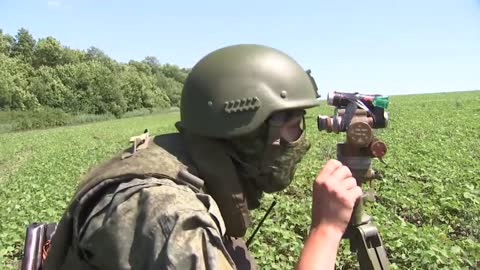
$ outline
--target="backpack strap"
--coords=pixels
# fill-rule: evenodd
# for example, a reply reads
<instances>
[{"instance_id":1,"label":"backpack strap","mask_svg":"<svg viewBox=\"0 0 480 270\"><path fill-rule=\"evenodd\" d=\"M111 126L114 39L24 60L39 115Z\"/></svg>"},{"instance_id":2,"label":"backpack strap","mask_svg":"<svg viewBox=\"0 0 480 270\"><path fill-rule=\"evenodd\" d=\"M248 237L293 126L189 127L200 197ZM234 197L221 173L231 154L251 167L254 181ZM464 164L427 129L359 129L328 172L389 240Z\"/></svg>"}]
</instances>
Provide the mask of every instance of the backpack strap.
<instances>
[{"instance_id":1,"label":"backpack strap","mask_svg":"<svg viewBox=\"0 0 480 270\"><path fill-rule=\"evenodd\" d=\"M195 193L205 193L204 186L204 181L198 177L184 169L180 170L177 176L176 181L178 181L185 184L191 188Z\"/></svg>"}]
</instances>

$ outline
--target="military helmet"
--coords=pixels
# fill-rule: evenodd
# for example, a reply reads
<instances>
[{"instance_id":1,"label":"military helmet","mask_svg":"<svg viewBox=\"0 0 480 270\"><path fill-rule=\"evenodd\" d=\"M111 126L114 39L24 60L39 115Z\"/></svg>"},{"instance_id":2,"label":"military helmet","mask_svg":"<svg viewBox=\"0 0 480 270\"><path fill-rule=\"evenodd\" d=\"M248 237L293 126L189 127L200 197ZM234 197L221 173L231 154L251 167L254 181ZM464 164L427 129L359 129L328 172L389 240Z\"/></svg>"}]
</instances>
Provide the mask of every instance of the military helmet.
<instances>
[{"instance_id":1,"label":"military helmet","mask_svg":"<svg viewBox=\"0 0 480 270\"><path fill-rule=\"evenodd\" d=\"M204 57L194 66L186 79L182 93L180 114L182 126L193 134L218 138L230 138L250 133L260 127L274 112L292 109L307 108L313 107L319 104L317 90L313 79L294 59L282 52L272 48L260 45L243 44L225 47L212 52Z\"/></svg>"}]
</instances>

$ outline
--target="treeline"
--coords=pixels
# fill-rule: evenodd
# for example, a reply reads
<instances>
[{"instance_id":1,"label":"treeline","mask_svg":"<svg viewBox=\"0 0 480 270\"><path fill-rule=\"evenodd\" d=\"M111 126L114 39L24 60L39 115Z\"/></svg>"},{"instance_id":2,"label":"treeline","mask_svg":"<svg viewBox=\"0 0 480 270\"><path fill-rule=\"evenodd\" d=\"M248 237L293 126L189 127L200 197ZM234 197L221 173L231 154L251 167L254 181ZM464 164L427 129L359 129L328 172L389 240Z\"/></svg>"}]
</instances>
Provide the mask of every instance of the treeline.
<instances>
[{"instance_id":1,"label":"treeline","mask_svg":"<svg viewBox=\"0 0 480 270\"><path fill-rule=\"evenodd\" d=\"M21 28L15 36L7 34L0 29L0 110L9 111L30 111L42 108L54 108L69 114L112 114L119 117L128 112L146 108L150 109L167 108L178 105L182 87L189 70L170 64L161 64L157 58L149 56L142 61L130 61L126 63L119 63L111 58L98 48L92 47L86 50L73 49L63 45L53 37L41 38L37 40L26 29Z\"/></svg>"}]
</instances>

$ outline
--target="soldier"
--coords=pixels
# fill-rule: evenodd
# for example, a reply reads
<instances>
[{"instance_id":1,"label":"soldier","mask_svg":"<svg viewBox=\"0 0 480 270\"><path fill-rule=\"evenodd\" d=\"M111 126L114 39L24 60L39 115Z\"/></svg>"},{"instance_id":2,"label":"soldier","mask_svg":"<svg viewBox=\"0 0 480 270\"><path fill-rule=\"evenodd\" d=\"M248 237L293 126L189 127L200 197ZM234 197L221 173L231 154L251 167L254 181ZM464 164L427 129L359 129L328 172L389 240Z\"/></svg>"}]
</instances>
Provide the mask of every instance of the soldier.
<instances>
[{"instance_id":1,"label":"soldier","mask_svg":"<svg viewBox=\"0 0 480 270\"><path fill-rule=\"evenodd\" d=\"M241 239L250 224L249 210L257 208L263 192L277 192L287 187L293 179L295 168L310 147L305 135L304 110L318 105L316 89L313 79L292 58L277 50L259 45L235 45L216 50L203 58L194 66L185 83L181 100L180 122L175 125L179 132L151 137L146 134L134 140L134 145L93 170L83 179L76 194L57 227L44 266L47 270L68 269L256 269L255 263ZM304 248L298 267L312 269L313 264L322 269L334 266L338 243L348 222L356 199L361 193L349 170L337 161L329 161L314 182L311 233Z\"/></svg>"}]
</instances>

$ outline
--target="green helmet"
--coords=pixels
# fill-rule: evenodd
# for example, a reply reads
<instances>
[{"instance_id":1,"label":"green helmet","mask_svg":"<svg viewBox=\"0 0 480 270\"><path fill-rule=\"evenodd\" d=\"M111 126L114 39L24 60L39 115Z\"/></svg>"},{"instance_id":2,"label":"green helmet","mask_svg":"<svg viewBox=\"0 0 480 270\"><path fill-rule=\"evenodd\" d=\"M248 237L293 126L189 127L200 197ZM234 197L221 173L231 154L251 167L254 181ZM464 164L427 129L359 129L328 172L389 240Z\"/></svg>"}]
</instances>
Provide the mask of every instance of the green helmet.
<instances>
[{"instance_id":1,"label":"green helmet","mask_svg":"<svg viewBox=\"0 0 480 270\"><path fill-rule=\"evenodd\" d=\"M192 69L185 82L181 98L181 122L183 127L191 133L209 137L222 138L229 138L250 133L259 128L272 113L285 110L314 107L319 104L317 90L313 79L294 59L282 52L269 47L258 45L235 45L216 50L202 58Z\"/></svg>"}]
</instances>

